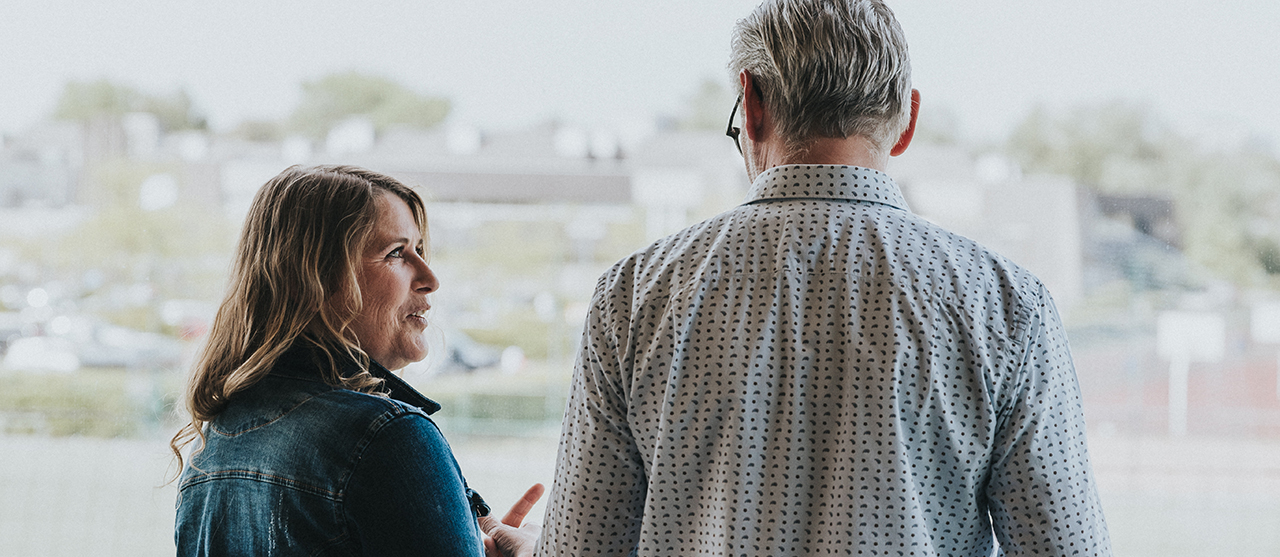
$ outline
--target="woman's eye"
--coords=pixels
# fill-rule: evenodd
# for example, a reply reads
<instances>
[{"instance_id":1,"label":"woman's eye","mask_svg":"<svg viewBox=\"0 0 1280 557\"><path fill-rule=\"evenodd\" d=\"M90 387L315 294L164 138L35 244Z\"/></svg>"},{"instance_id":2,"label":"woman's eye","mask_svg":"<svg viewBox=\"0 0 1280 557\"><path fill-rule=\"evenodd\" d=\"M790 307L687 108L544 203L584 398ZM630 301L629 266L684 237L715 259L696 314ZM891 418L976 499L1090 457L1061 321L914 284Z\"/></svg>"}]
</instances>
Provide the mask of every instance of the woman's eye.
<instances>
[{"instance_id":1,"label":"woman's eye","mask_svg":"<svg viewBox=\"0 0 1280 557\"><path fill-rule=\"evenodd\" d=\"M403 258L403 247L398 247L390 252L387 257L394 258Z\"/></svg>"}]
</instances>

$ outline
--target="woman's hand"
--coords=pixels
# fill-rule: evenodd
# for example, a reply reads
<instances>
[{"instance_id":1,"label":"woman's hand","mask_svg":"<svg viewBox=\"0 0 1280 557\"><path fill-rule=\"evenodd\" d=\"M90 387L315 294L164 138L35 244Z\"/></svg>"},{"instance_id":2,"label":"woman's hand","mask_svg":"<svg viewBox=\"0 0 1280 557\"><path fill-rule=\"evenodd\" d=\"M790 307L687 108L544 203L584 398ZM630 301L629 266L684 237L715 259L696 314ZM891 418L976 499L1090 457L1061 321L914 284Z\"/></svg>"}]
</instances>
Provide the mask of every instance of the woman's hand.
<instances>
[{"instance_id":1,"label":"woman's hand","mask_svg":"<svg viewBox=\"0 0 1280 557\"><path fill-rule=\"evenodd\" d=\"M493 515L479 518L479 524L484 534L484 543L487 557L532 557L541 532L541 525L534 523L521 525L526 515L543 494L545 488L541 483L535 483L499 522Z\"/></svg>"}]
</instances>

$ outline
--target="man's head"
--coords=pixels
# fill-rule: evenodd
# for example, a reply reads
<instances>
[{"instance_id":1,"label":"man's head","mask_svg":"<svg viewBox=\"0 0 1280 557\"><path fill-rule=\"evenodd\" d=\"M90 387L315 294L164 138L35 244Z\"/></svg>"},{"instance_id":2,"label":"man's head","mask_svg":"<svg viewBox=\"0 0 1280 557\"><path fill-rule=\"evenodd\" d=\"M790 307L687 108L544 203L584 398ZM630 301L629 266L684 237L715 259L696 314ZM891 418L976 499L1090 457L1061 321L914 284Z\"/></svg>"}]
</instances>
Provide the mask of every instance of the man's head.
<instances>
[{"instance_id":1,"label":"man's head","mask_svg":"<svg viewBox=\"0 0 1280 557\"><path fill-rule=\"evenodd\" d=\"M889 152L910 122L911 104L910 64L904 34L890 9L880 0L765 0L753 13L736 24L729 67L736 74L746 71L772 118L774 131L786 140L787 151L804 151L812 139L863 136L881 152Z\"/></svg>"}]
</instances>

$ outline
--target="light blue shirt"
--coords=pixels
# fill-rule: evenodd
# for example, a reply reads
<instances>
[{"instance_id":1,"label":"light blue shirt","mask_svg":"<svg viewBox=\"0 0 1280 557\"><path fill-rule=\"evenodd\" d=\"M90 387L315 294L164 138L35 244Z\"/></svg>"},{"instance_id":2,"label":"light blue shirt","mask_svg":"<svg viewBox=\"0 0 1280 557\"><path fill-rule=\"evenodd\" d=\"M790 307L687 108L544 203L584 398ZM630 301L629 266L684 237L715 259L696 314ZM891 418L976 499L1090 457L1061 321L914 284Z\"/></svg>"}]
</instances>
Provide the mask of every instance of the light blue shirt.
<instances>
[{"instance_id":1,"label":"light blue shirt","mask_svg":"<svg viewBox=\"0 0 1280 557\"><path fill-rule=\"evenodd\" d=\"M997 548L1009 555L1110 555L1110 543L1087 452L1080 393L1062 324L1046 289L1032 274L981 246L910 213L896 184L881 172L859 167L782 166L759 175L745 204L666 238L620 261L598 281L574 375L540 555L915 555L988 556Z\"/></svg>"}]
</instances>

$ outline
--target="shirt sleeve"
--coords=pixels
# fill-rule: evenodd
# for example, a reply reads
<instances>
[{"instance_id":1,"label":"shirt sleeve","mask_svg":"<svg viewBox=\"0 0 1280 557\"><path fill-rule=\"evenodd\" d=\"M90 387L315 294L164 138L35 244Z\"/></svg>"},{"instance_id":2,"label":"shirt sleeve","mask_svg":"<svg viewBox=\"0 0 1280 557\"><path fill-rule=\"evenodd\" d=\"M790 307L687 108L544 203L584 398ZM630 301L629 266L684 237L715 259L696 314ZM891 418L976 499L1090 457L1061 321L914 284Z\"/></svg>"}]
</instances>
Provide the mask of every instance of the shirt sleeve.
<instances>
[{"instance_id":1,"label":"shirt sleeve","mask_svg":"<svg viewBox=\"0 0 1280 557\"><path fill-rule=\"evenodd\" d=\"M1036 306L1030 311L1023 356L1011 402L1000 415L986 495L995 534L1005 555L1066 556L1111 555L1109 536L1095 484L1087 450L1081 394L1065 333L1048 292L1041 286Z\"/></svg>"},{"instance_id":2,"label":"shirt sleeve","mask_svg":"<svg viewBox=\"0 0 1280 557\"><path fill-rule=\"evenodd\" d=\"M466 497L462 474L450 449L434 422L420 414L404 414L393 418L377 430L356 464L345 493L345 511L355 539L367 555L459 556L484 555L478 525Z\"/></svg>"},{"instance_id":3,"label":"shirt sleeve","mask_svg":"<svg viewBox=\"0 0 1280 557\"><path fill-rule=\"evenodd\" d=\"M539 550L539 556L630 555L635 552L643 519L647 480L642 460L628 424L628 408L618 367L619 355L602 318L604 312L597 302L589 314L577 360L564 422L554 481L547 507Z\"/></svg>"}]
</instances>

